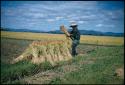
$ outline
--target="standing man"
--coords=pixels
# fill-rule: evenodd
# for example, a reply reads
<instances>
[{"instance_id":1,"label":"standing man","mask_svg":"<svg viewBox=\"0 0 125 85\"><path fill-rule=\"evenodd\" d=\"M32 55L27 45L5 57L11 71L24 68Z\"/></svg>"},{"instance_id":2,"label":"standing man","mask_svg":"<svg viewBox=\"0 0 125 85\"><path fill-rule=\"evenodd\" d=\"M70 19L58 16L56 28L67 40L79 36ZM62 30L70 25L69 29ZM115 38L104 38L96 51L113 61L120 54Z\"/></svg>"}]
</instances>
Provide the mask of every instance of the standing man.
<instances>
[{"instance_id":1,"label":"standing man","mask_svg":"<svg viewBox=\"0 0 125 85\"><path fill-rule=\"evenodd\" d=\"M79 44L80 38L80 32L78 31L77 24L76 23L72 23L70 27L72 28L72 31L70 32L70 36L67 37L70 37L72 40L72 56L76 56L77 55L76 50L77 45Z\"/></svg>"}]
</instances>

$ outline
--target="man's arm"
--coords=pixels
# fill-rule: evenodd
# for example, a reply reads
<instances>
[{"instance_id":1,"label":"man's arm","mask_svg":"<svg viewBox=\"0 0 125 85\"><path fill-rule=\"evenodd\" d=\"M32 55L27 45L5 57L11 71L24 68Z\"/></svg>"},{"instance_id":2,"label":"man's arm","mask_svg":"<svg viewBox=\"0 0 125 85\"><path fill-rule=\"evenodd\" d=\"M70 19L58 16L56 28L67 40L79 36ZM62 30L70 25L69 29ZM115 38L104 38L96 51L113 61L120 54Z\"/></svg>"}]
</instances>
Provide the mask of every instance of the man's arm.
<instances>
[{"instance_id":1,"label":"man's arm","mask_svg":"<svg viewBox=\"0 0 125 85\"><path fill-rule=\"evenodd\" d=\"M75 39L73 38L72 34L68 35L70 36L66 36L69 37L73 40Z\"/></svg>"}]
</instances>

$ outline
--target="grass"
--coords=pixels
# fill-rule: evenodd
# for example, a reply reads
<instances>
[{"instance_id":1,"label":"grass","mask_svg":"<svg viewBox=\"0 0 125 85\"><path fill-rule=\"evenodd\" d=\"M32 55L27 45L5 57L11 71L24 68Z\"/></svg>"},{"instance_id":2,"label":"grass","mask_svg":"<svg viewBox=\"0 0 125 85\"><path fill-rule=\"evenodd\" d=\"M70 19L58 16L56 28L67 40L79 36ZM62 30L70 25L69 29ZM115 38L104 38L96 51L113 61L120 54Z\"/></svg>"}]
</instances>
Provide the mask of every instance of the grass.
<instances>
[{"instance_id":1,"label":"grass","mask_svg":"<svg viewBox=\"0 0 125 85\"><path fill-rule=\"evenodd\" d=\"M60 62L57 67L56 65L55 67L51 66L48 62L38 65L33 64L28 61L25 61L19 62L15 64L9 64L10 61L20 55L33 40L46 40L51 38L52 39L58 40L66 38L64 37L66 36L55 34L47 34L35 33L9 32L2 31L1 34L1 83L4 84L4 83L11 84L17 84L28 83L21 80L25 78L26 77L31 77L37 74L37 73L49 71L56 74L48 81L48 80L41 83L54 84L123 84L124 80L124 78L116 76L114 76L115 70L119 68L123 68L124 66L124 42L123 37L117 37L97 36L82 36L81 39L81 43L78 47L78 49L77 49L79 53L84 53L84 55L79 55L72 59L71 61L67 62ZM87 44L98 44L96 45L85 45ZM34 77L34 79L40 78L38 77ZM108 46L110 45L116 45L114 46ZM30 82L33 79L29 79ZM102 45L103 46L98 46L98 45ZM43 75L38 75L41 76Z\"/></svg>"},{"instance_id":2,"label":"grass","mask_svg":"<svg viewBox=\"0 0 125 85\"><path fill-rule=\"evenodd\" d=\"M31 62L27 61L22 61L20 62L19 62L15 64L9 64L1 63L1 83L9 83L7 84L12 83L14 82L12 81L17 81L22 78L26 76L33 75L39 72L48 70L53 68L53 67L49 62L41 63L40 65L32 64Z\"/></svg>"},{"instance_id":3,"label":"grass","mask_svg":"<svg viewBox=\"0 0 125 85\"><path fill-rule=\"evenodd\" d=\"M118 68L123 67L124 60L123 59L123 47L107 47L109 48L105 47L99 47L101 48L97 49L86 56L77 56L74 60L75 65L78 65L75 67L78 67L76 71L73 71L69 73L67 72L65 72L63 77L57 77L51 80L50 83L53 84L123 84L124 80L125 79L115 76L114 77L115 70ZM64 68L63 70L65 70Z\"/></svg>"},{"instance_id":4,"label":"grass","mask_svg":"<svg viewBox=\"0 0 125 85\"><path fill-rule=\"evenodd\" d=\"M65 35L63 34L53 34L41 33L37 33L23 32L13 32L1 31L1 37L10 38L18 39L29 40L64 40L65 39ZM111 37L107 36L94 36L86 35L82 35L80 41L82 43L87 44L91 44L106 45L124 45L124 37L113 37L109 36Z\"/></svg>"},{"instance_id":5,"label":"grass","mask_svg":"<svg viewBox=\"0 0 125 85\"><path fill-rule=\"evenodd\" d=\"M21 79L20 78L25 76L29 74L30 73L31 73L32 69L34 68L34 65L29 63L25 61L26 62L20 62L16 64L12 65L8 64L3 64L2 62L1 67L1 81L2 83L6 81L10 81L9 82L17 79ZM31 71L29 72L27 71Z\"/></svg>"}]
</instances>

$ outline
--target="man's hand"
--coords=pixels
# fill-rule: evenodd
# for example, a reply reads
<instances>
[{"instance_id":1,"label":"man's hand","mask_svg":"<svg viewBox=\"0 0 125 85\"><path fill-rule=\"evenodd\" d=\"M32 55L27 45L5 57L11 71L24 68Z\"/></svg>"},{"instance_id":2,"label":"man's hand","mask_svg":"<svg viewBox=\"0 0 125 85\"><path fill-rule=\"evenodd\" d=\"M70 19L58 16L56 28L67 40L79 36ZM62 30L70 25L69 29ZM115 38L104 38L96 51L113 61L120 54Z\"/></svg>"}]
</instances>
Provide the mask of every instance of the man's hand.
<instances>
[{"instance_id":1,"label":"man's hand","mask_svg":"<svg viewBox=\"0 0 125 85\"><path fill-rule=\"evenodd\" d=\"M70 35L67 35L67 37L70 37Z\"/></svg>"},{"instance_id":2,"label":"man's hand","mask_svg":"<svg viewBox=\"0 0 125 85\"><path fill-rule=\"evenodd\" d=\"M67 37L71 37L73 35L71 34L69 35L67 35Z\"/></svg>"}]
</instances>

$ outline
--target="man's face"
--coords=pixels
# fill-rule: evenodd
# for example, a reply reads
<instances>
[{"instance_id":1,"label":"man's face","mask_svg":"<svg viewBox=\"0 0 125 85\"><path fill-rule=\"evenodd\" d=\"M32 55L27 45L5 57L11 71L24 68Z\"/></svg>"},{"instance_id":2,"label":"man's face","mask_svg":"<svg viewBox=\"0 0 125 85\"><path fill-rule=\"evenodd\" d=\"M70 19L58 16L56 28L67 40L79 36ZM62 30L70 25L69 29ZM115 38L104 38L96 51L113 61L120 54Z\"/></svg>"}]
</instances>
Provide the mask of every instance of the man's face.
<instances>
[{"instance_id":1,"label":"man's face","mask_svg":"<svg viewBox=\"0 0 125 85\"><path fill-rule=\"evenodd\" d=\"M76 26L72 26L72 29L78 28Z\"/></svg>"}]
</instances>

